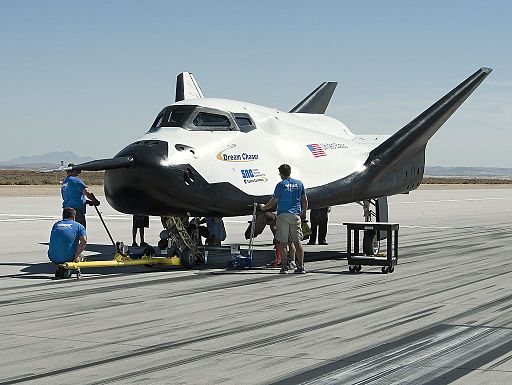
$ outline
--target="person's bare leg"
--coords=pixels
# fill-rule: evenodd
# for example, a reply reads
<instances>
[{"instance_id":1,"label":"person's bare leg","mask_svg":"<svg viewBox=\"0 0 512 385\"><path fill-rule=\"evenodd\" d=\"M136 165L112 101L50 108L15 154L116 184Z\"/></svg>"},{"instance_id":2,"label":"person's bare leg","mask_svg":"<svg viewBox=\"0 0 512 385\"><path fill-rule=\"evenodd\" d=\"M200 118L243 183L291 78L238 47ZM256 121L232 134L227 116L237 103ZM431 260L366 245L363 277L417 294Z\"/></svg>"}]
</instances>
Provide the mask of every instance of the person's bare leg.
<instances>
[{"instance_id":1,"label":"person's bare leg","mask_svg":"<svg viewBox=\"0 0 512 385\"><path fill-rule=\"evenodd\" d=\"M279 242L279 249L281 260L281 264L282 268L286 268L287 264L287 243L285 242Z\"/></svg>"},{"instance_id":2,"label":"person's bare leg","mask_svg":"<svg viewBox=\"0 0 512 385\"><path fill-rule=\"evenodd\" d=\"M296 254L297 266L299 268L304 268L304 250L302 245L300 241L296 241L298 242L293 242L295 246L296 250Z\"/></svg>"},{"instance_id":3,"label":"person's bare leg","mask_svg":"<svg viewBox=\"0 0 512 385\"><path fill-rule=\"evenodd\" d=\"M289 261L291 262L295 261L296 257L296 250L295 246L293 242L290 242L289 245Z\"/></svg>"}]
</instances>

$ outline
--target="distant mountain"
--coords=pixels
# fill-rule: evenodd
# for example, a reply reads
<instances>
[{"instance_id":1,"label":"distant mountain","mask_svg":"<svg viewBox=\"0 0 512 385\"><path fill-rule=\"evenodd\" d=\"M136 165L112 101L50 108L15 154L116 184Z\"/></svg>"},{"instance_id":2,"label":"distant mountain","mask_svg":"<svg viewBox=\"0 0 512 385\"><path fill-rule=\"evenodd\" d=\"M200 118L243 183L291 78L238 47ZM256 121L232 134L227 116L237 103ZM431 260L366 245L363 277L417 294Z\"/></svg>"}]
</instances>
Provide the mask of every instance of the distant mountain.
<instances>
[{"instance_id":1,"label":"distant mountain","mask_svg":"<svg viewBox=\"0 0 512 385\"><path fill-rule=\"evenodd\" d=\"M512 178L512 168L477 167L453 167L431 166L426 166L424 174L426 176L449 177L461 177L482 178L486 178L490 177L495 178Z\"/></svg>"},{"instance_id":2,"label":"distant mountain","mask_svg":"<svg viewBox=\"0 0 512 385\"><path fill-rule=\"evenodd\" d=\"M62 152L53 152L41 155L27 156L21 156L5 162L0 162L0 168L32 169L38 169L55 168L60 166L62 160L65 166L70 163L81 163L93 160L93 158L87 156L81 157L69 151L64 151Z\"/></svg>"}]
</instances>

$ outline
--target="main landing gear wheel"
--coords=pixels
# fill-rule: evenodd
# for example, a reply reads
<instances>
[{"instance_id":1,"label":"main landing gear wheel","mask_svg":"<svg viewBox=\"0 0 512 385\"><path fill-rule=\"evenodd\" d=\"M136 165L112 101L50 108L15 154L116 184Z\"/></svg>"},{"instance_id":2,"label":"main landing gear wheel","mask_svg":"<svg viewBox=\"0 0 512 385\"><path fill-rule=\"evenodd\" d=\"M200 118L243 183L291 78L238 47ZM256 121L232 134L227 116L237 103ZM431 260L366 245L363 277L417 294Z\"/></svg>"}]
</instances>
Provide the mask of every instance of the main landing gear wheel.
<instances>
[{"instance_id":1,"label":"main landing gear wheel","mask_svg":"<svg viewBox=\"0 0 512 385\"><path fill-rule=\"evenodd\" d=\"M183 251L178 251L178 256L180 257L181 263L184 267L188 269L192 268L195 264L195 257L191 249L187 247L182 250Z\"/></svg>"},{"instance_id":2,"label":"main landing gear wheel","mask_svg":"<svg viewBox=\"0 0 512 385\"><path fill-rule=\"evenodd\" d=\"M371 230L366 230L365 232L364 230L363 243L363 250L364 254L369 256L378 254L380 249L380 242L378 238L378 234L377 231Z\"/></svg>"}]
</instances>

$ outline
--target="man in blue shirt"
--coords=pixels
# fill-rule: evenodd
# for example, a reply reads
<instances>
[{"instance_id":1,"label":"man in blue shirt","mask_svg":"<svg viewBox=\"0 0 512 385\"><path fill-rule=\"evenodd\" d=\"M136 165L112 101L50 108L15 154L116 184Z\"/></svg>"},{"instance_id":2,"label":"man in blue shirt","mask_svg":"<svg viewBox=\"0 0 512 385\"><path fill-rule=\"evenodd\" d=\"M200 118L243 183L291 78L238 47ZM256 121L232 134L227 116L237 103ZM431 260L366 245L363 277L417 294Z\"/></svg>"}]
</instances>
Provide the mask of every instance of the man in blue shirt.
<instances>
[{"instance_id":1,"label":"man in blue shirt","mask_svg":"<svg viewBox=\"0 0 512 385\"><path fill-rule=\"evenodd\" d=\"M61 186L61 193L63 200L63 208L74 208L76 212L76 221L86 227L85 212L86 214L86 196L90 199L90 203L96 206L100 204L99 200L94 195L85 184L78 176L81 171L75 169L67 170L67 176ZM73 167L73 164L69 164L68 167Z\"/></svg>"},{"instance_id":2,"label":"man in blue shirt","mask_svg":"<svg viewBox=\"0 0 512 385\"><path fill-rule=\"evenodd\" d=\"M60 264L73 261L78 262L80 261L80 256L85 248L87 242L86 231L85 227L79 223L75 221L75 210L72 208L63 208L63 220L57 222L53 225L50 237L48 256L51 261L56 264ZM58 278L63 278L64 269L58 267L55 276Z\"/></svg>"},{"instance_id":3,"label":"man in blue shirt","mask_svg":"<svg viewBox=\"0 0 512 385\"><path fill-rule=\"evenodd\" d=\"M294 273L305 274L304 263L304 251L301 243L302 237L302 233L301 220L306 218L306 211L308 207L308 203L305 189L302 182L296 179L291 178L291 167L286 164L282 164L278 169L282 181L276 185L273 196L269 202L264 205L260 205L261 210L272 209L277 203L277 232L276 237L279 242L280 256L287 256L286 247L290 237L296 249L297 267ZM282 268L280 273L287 274L287 265L285 260L282 260Z\"/></svg>"}]
</instances>

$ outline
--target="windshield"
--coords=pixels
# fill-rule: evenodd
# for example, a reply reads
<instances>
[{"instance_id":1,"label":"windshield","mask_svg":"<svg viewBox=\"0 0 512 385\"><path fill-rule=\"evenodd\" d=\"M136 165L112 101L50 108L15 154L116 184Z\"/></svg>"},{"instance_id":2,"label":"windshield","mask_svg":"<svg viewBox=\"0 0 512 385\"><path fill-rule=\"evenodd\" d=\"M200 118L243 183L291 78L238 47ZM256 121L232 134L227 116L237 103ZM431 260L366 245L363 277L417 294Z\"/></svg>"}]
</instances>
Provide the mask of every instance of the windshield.
<instances>
[{"instance_id":1,"label":"windshield","mask_svg":"<svg viewBox=\"0 0 512 385\"><path fill-rule=\"evenodd\" d=\"M164 108L156 117L153 124L151 128L148 132L154 132L158 131L162 127L182 127L186 121L190 116L192 112L196 106L188 105L183 106L172 106Z\"/></svg>"}]
</instances>

